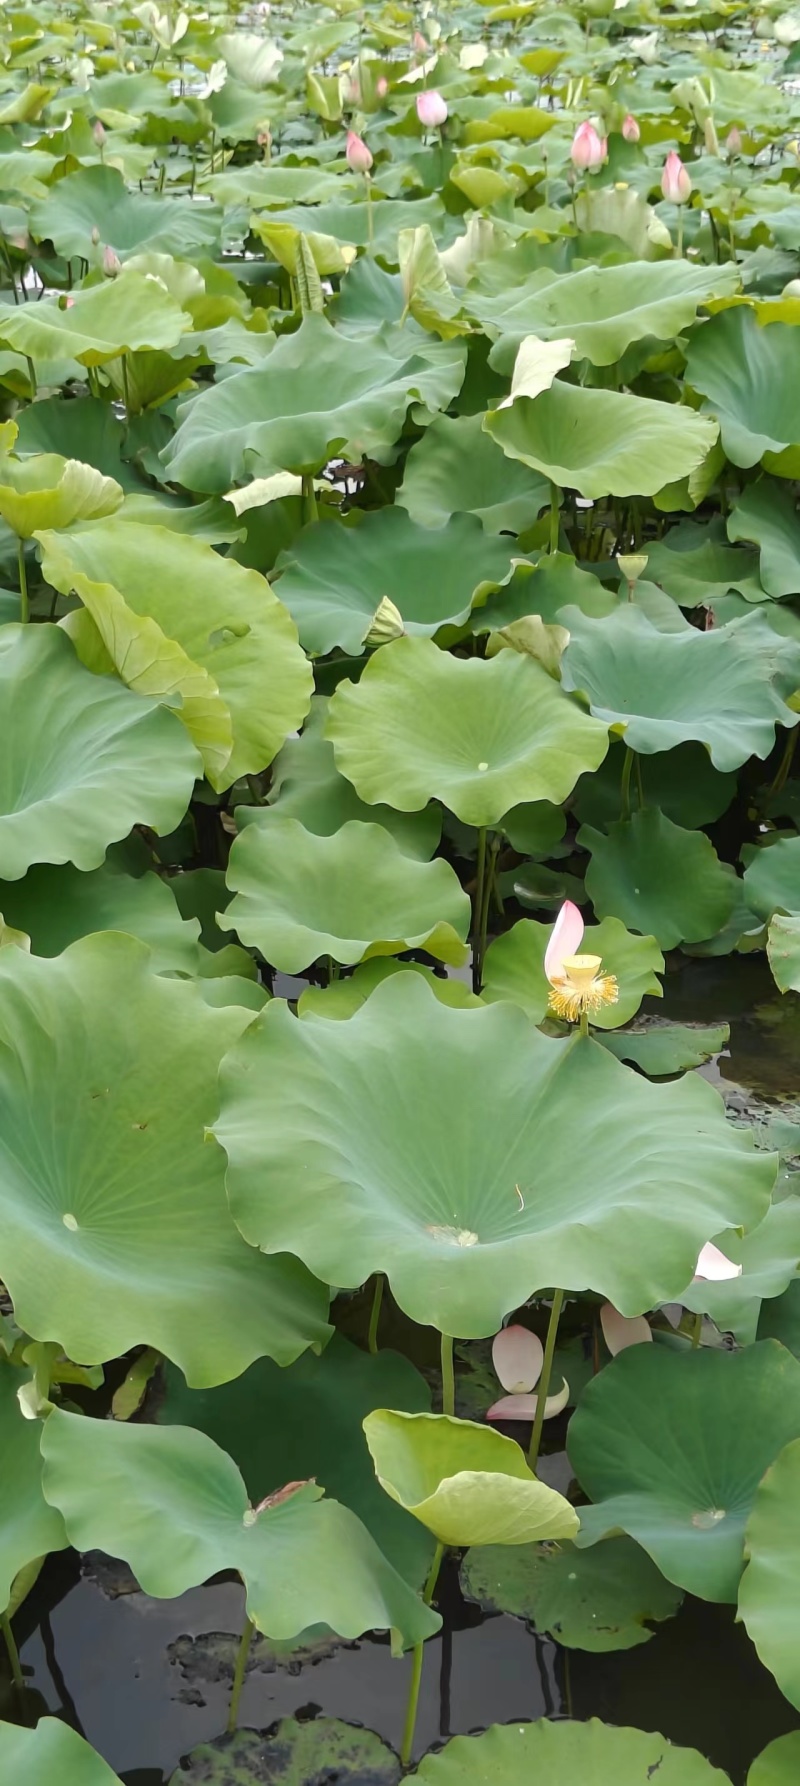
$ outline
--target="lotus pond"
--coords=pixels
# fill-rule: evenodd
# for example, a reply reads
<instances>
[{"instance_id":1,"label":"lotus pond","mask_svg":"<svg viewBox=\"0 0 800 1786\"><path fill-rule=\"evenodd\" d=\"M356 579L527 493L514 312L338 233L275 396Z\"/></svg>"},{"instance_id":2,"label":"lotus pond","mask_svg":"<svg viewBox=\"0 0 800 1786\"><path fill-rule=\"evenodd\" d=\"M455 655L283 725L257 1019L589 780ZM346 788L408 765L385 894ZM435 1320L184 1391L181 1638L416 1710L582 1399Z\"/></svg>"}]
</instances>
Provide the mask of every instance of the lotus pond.
<instances>
[{"instance_id":1,"label":"lotus pond","mask_svg":"<svg viewBox=\"0 0 800 1786\"><path fill-rule=\"evenodd\" d=\"M282 4L5 0L0 28L0 1783L12 1786L615 1786L798 1786L800 1762L800 512L800 15L781 0L508 0L295 0Z\"/></svg>"}]
</instances>

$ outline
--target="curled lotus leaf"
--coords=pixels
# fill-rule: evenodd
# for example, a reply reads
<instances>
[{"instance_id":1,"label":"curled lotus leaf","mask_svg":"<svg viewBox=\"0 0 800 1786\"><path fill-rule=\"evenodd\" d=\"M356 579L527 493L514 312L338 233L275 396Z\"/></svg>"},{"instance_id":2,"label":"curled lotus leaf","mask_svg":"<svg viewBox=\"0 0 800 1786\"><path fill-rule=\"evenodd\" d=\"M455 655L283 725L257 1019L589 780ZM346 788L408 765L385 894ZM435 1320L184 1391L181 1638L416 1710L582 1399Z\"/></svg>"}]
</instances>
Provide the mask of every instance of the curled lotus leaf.
<instances>
[{"instance_id":1,"label":"curled lotus leaf","mask_svg":"<svg viewBox=\"0 0 800 1786\"><path fill-rule=\"evenodd\" d=\"M494 1334L510 1311L553 1284L575 1291L591 1287L631 1316L677 1295L691 1277L701 1245L724 1226L753 1227L766 1211L776 1171L775 1158L755 1151L748 1136L730 1127L714 1088L697 1078L655 1087L586 1038L548 1039L512 1004L457 1010L441 1004L417 974L397 974L376 988L347 1022L332 1023L312 1012L298 1021L282 1001L274 1000L225 1059L221 1079L221 1114L214 1131L228 1154L228 1193L235 1220L250 1243L269 1252L291 1251L328 1282L355 1288L378 1269L387 1272L396 1300L413 1319L460 1338Z\"/></svg>"},{"instance_id":2,"label":"curled lotus leaf","mask_svg":"<svg viewBox=\"0 0 800 1786\"><path fill-rule=\"evenodd\" d=\"M123 502L123 490L113 478L104 476L91 465L49 453L18 459L7 457L0 459L0 516L18 537L28 539L41 527L64 528L79 520L88 520L114 514Z\"/></svg>"},{"instance_id":3,"label":"curled lotus leaf","mask_svg":"<svg viewBox=\"0 0 800 1786\"><path fill-rule=\"evenodd\" d=\"M377 985L387 978L397 975L411 973L425 979L435 996L446 1004L454 1006L478 1006L482 1001L462 979L438 974L430 967L418 961L400 961L393 957L376 956L367 961L351 974L332 981L326 987L309 986L301 993L297 1008L300 1018L313 1011L331 1020L346 1020L365 1002Z\"/></svg>"},{"instance_id":4,"label":"curled lotus leaf","mask_svg":"<svg viewBox=\"0 0 800 1786\"><path fill-rule=\"evenodd\" d=\"M367 805L360 800L351 782L337 770L332 743L325 736L328 702L324 696L314 696L300 737L287 739L273 766L268 805L283 817L298 819L305 829L324 836L333 835L343 824L354 819L383 825L407 855L428 861L439 843L441 832L441 809L431 803L419 813L399 812L387 804ZM242 828L248 815L248 808L237 808L237 824Z\"/></svg>"},{"instance_id":5,"label":"curled lotus leaf","mask_svg":"<svg viewBox=\"0 0 800 1786\"><path fill-rule=\"evenodd\" d=\"M122 1786L119 1777L77 1732L59 1718L46 1716L32 1730L0 1721L0 1769L15 1786L52 1786L57 1779L59 1786Z\"/></svg>"},{"instance_id":6,"label":"curled lotus leaf","mask_svg":"<svg viewBox=\"0 0 800 1786\"><path fill-rule=\"evenodd\" d=\"M63 297L45 297L35 304L13 308L5 306L0 324L0 343L37 362L75 360L87 367L99 366L125 353L146 349L167 351L177 345L183 333L191 327L191 319L161 285L133 273L127 277L77 292L69 302Z\"/></svg>"},{"instance_id":7,"label":"curled lotus leaf","mask_svg":"<svg viewBox=\"0 0 800 1786\"><path fill-rule=\"evenodd\" d=\"M606 1725L598 1720L553 1722L544 1719L528 1724L495 1725L479 1736L456 1736L439 1752L425 1756L412 1779L424 1786L523 1786L535 1780L538 1786L608 1786L650 1786L655 1777L661 1786L730 1786L728 1776L716 1768L694 1749L675 1747L664 1736L636 1729Z\"/></svg>"},{"instance_id":8,"label":"curled lotus leaf","mask_svg":"<svg viewBox=\"0 0 800 1786\"><path fill-rule=\"evenodd\" d=\"M519 533L533 524L541 511L550 503L549 483L520 462L509 461L482 427L482 415L436 416L408 454L402 483L397 492L397 500L420 526L432 529L442 528L453 514L468 512L476 516L488 534Z\"/></svg>"},{"instance_id":9,"label":"curled lotus leaf","mask_svg":"<svg viewBox=\"0 0 800 1786\"><path fill-rule=\"evenodd\" d=\"M441 651L431 640L400 638L373 654L358 684L342 681L330 701L326 732L333 746L337 765L366 803L386 802L402 811L416 811L437 797L465 823L480 826L494 825L516 804L543 799L559 804L571 791L582 771L598 767L608 748L608 728L592 718L529 656L506 649L490 660L458 658Z\"/></svg>"},{"instance_id":10,"label":"curled lotus leaf","mask_svg":"<svg viewBox=\"0 0 800 1786\"><path fill-rule=\"evenodd\" d=\"M666 485L687 477L699 467L716 442L717 422L686 407L630 394L569 385L559 380L536 399L521 397L509 407L488 412L482 424L510 458L520 460L558 485L595 500L604 496L653 496Z\"/></svg>"},{"instance_id":11,"label":"curled lotus leaf","mask_svg":"<svg viewBox=\"0 0 800 1786\"><path fill-rule=\"evenodd\" d=\"M51 240L59 253L67 257L80 256L86 259L99 252L96 241L114 250L120 261L147 251L176 254L200 254L213 249L219 240L221 213L217 205L199 205L172 196L168 206L155 195L129 190L118 168L107 165L83 166L66 175L34 210L31 220L39 238Z\"/></svg>"},{"instance_id":12,"label":"curled lotus leaf","mask_svg":"<svg viewBox=\"0 0 800 1786\"><path fill-rule=\"evenodd\" d=\"M750 467L762 461L766 468L782 477L795 478L800 474L800 425L795 364L796 335L794 325L777 322L762 325L748 306L737 306L720 312L694 334L687 351L686 381L707 399L707 407L718 420L724 452L735 466Z\"/></svg>"}]
</instances>

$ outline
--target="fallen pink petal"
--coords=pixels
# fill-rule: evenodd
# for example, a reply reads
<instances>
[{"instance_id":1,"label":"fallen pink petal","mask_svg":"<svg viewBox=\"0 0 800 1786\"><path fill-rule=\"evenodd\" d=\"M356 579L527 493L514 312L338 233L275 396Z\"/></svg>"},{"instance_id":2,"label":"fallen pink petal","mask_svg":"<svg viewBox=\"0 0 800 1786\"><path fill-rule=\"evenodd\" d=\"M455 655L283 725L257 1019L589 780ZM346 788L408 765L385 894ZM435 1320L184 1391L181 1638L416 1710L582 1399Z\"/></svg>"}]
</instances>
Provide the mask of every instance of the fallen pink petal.
<instances>
[{"instance_id":1,"label":"fallen pink petal","mask_svg":"<svg viewBox=\"0 0 800 1786\"><path fill-rule=\"evenodd\" d=\"M495 1371L502 1387L511 1393L527 1392L534 1388L541 1373L543 1362L543 1344L535 1333L521 1325L510 1325L499 1332L495 1337L492 1348L492 1358Z\"/></svg>"}]
</instances>

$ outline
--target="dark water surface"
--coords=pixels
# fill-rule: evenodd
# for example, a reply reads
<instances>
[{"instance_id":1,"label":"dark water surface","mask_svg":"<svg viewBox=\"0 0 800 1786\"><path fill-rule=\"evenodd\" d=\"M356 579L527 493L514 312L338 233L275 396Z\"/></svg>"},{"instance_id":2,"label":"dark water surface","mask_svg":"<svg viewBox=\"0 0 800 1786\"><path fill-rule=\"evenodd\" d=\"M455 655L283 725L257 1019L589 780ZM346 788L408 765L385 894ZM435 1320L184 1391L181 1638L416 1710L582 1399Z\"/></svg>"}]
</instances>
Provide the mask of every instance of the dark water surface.
<instances>
[{"instance_id":1,"label":"dark water surface","mask_svg":"<svg viewBox=\"0 0 800 1786\"><path fill-rule=\"evenodd\" d=\"M417 1756L450 1735L478 1730L492 1723L571 1714L661 1731L675 1742L696 1747L741 1786L751 1760L772 1738L800 1724L735 1620L735 1610L687 1599L678 1615L639 1648L607 1655L562 1650L509 1616L485 1616L461 1595L454 1561L444 1570L438 1602L445 1621L442 1633L426 1645L416 1744ZM68 1553L51 1561L15 1622L28 1688L26 1716L31 1723L45 1706L76 1726L129 1786L165 1786L183 1755L225 1729L234 1643L243 1619L243 1592L237 1582L221 1580L166 1603L134 1591L125 1570L84 1567ZM647 1000L650 1013L682 1021L730 1022L730 1047L705 1070L742 1114L800 1113L800 1001L780 999L762 955L726 961L686 962L667 977L664 1001ZM264 1730L282 1715L323 1713L371 1727L395 1747L400 1745L411 1659L393 1660L387 1641L366 1640L323 1652L319 1659L276 1666L256 1653L242 1696L240 1723ZM543 1475L566 1487L563 1455L543 1459ZM15 1716L5 1679L0 1675L0 1716ZM567 1417L552 1424L551 1444L562 1448Z\"/></svg>"}]
</instances>

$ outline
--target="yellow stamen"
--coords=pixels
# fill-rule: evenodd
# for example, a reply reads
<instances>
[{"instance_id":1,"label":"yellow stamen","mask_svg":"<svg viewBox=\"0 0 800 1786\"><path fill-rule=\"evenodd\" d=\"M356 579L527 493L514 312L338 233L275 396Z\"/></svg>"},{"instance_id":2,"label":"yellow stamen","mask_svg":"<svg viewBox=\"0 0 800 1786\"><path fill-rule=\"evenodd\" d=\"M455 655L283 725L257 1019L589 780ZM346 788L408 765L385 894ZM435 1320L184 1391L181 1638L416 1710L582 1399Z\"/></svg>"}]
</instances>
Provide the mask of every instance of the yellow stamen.
<instances>
[{"instance_id":1,"label":"yellow stamen","mask_svg":"<svg viewBox=\"0 0 800 1786\"><path fill-rule=\"evenodd\" d=\"M585 1013L593 1013L604 1005L617 1003L619 994L616 976L600 973L601 957L586 955L567 957L562 961L558 982L552 984L548 1008L552 1014L564 1020L575 1022Z\"/></svg>"}]
</instances>

